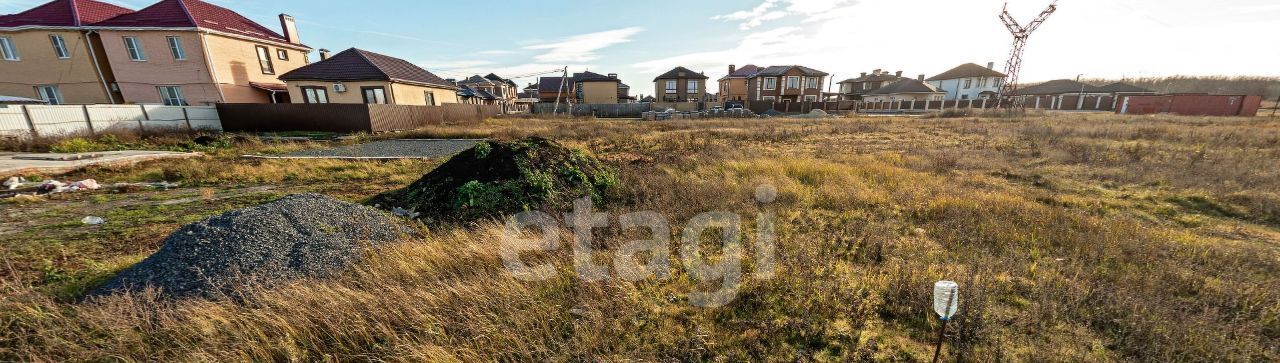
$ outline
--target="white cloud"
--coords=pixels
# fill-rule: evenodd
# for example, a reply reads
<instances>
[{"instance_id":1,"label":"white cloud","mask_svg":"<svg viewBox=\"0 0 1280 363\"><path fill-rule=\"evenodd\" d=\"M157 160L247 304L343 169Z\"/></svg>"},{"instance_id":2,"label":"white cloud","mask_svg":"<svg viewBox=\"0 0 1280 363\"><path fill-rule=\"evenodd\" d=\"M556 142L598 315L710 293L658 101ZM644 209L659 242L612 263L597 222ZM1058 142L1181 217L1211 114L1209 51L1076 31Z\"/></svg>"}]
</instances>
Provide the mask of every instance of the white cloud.
<instances>
[{"instance_id":1,"label":"white cloud","mask_svg":"<svg viewBox=\"0 0 1280 363\"><path fill-rule=\"evenodd\" d=\"M596 51L618 44L630 42L632 36L645 30L640 27L629 27L620 29L578 35L569 37L557 42L531 45L522 48L529 50L545 50L549 52L533 57L537 62L569 62L573 63L588 62L599 58Z\"/></svg>"},{"instance_id":2,"label":"white cloud","mask_svg":"<svg viewBox=\"0 0 1280 363\"><path fill-rule=\"evenodd\" d=\"M766 0L750 10L742 10L727 14L713 16L711 20L740 21L739 26L740 30L748 30L762 25L767 21L780 19L792 15L802 15L806 17L817 16L845 5L855 0ZM789 4L786 8L781 10L776 9L779 3Z\"/></svg>"},{"instance_id":3,"label":"white cloud","mask_svg":"<svg viewBox=\"0 0 1280 363\"><path fill-rule=\"evenodd\" d=\"M437 69L442 70L474 69L478 67L487 66L494 64L494 62L485 60L457 60L453 61L447 61L425 62L421 65L424 68L435 70Z\"/></svg>"}]
</instances>

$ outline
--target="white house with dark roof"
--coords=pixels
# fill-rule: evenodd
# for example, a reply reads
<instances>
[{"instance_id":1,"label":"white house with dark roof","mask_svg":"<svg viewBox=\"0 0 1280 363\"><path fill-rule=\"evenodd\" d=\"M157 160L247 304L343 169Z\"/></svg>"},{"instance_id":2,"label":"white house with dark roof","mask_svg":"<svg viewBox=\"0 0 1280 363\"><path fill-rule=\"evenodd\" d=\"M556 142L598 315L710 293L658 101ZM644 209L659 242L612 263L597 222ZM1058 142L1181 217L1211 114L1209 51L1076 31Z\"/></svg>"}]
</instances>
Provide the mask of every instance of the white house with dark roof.
<instances>
[{"instance_id":1,"label":"white house with dark roof","mask_svg":"<svg viewBox=\"0 0 1280 363\"><path fill-rule=\"evenodd\" d=\"M993 69L995 63L989 62L986 68L973 63L966 63L925 80L930 84L946 93L945 100L961 100L993 98L998 94L1008 76Z\"/></svg>"},{"instance_id":2,"label":"white house with dark roof","mask_svg":"<svg viewBox=\"0 0 1280 363\"><path fill-rule=\"evenodd\" d=\"M919 79L915 79L905 78L883 86L864 95L862 99L868 102L921 101L940 101L945 99L946 92L939 89L935 86Z\"/></svg>"}]
</instances>

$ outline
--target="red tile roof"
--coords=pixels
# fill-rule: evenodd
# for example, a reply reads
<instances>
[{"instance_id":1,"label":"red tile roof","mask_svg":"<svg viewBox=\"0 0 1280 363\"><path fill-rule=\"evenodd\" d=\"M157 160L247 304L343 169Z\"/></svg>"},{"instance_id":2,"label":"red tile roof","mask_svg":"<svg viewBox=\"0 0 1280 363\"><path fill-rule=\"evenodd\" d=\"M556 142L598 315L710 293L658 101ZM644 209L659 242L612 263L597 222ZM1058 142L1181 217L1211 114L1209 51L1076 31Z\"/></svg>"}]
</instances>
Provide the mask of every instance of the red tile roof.
<instances>
[{"instance_id":1,"label":"red tile roof","mask_svg":"<svg viewBox=\"0 0 1280 363\"><path fill-rule=\"evenodd\" d=\"M94 26L112 27L175 28L189 28L196 27L236 35L280 43L289 43L284 36L229 9L198 0L163 0L146 8L92 24Z\"/></svg>"},{"instance_id":2,"label":"red tile roof","mask_svg":"<svg viewBox=\"0 0 1280 363\"><path fill-rule=\"evenodd\" d=\"M122 7L94 0L55 0L30 9L20 13L0 16L0 27L45 26L73 27L86 25L131 12L132 10Z\"/></svg>"}]
</instances>

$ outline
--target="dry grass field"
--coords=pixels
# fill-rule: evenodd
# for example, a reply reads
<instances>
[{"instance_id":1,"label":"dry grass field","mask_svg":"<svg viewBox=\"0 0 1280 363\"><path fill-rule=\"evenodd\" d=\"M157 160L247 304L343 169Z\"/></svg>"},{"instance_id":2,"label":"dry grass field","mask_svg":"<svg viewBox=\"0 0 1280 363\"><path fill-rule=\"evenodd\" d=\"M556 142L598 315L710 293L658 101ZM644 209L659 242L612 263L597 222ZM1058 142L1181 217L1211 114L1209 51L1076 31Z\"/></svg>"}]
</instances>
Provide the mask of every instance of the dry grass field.
<instances>
[{"instance_id":1,"label":"dry grass field","mask_svg":"<svg viewBox=\"0 0 1280 363\"><path fill-rule=\"evenodd\" d=\"M1021 118L838 118L814 120L693 120L677 122L505 119L377 137L512 138L543 136L595 154L620 171L620 185L600 208L615 216L632 211L656 211L677 226L704 211L729 211L743 216L743 245L755 243L757 214L773 214L778 256L772 276L762 275L748 252L736 298L723 307L695 307L686 296L709 287L676 263L669 277L630 282L620 279L589 282L578 279L567 247L539 257L558 266L556 278L532 282L519 280L504 271L496 243L500 223L423 227L425 236L370 255L366 264L333 278L247 292L245 301L165 300L146 293L81 302L84 291L149 254L178 226L218 213L299 192L317 192L356 202L409 184L443 160L357 161L243 159L237 155L323 146L318 144L267 144L252 138L208 151L209 157L83 171L63 179L93 177L104 183L165 180L181 182L184 187L168 191L67 193L36 202L5 202L0 231L0 360L35 361L318 361L918 361L931 359L938 321L932 313L930 289L935 280L953 279L962 285L960 312L948 330L944 361L1011 362L1213 361L1258 362L1280 359L1280 121L1261 118L1132 117L1088 114L1051 114ZM595 231L602 261L638 233L612 226ZM760 204L753 196L762 183L776 187L775 201ZM78 222L85 215L103 216L108 223L93 228Z\"/></svg>"}]
</instances>

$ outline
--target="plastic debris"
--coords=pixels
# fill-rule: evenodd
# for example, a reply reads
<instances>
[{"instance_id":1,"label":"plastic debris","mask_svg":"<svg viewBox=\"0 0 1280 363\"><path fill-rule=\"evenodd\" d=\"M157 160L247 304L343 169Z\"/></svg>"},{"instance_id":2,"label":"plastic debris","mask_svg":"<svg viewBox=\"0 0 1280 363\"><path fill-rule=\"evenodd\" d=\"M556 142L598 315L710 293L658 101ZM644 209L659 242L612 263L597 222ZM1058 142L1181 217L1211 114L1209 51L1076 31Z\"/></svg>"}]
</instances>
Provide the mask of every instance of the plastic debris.
<instances>
[{"instance_id":1,"label":"plastic debris","mask_svg":"<svg viewBox=\"0 0 1280 363\"><path fill-rule=\"evenodd\" d=\"M392 211L391 211L393 215L404 218L415 219L421 214L413 210L397 207L393 207Z\"/></svg>"},{"instance_id":2,"label":"plastic debris","mask_svg":"<svg viewBox=\"0 0 1280 363\"><path fill-rule=\"evenodd\" d=\"M92 179L87 179L85 180L79 181L72 183L69 187L71 191L84 190L96 190L101 188L100 184L96 180Z\"/></svg>"},{"instance_id":3,"label":"plastic debris","mask_svg":"<svg viewBox=\"0 0 1280 363\"><path fill-rule=\"evenodd\" d=\"M9 190L14 190L19 188L26 183L25 179L21 177L9 177L3 184L4 187Z\"/></svg>"},{"instance_id":4,"label":"plastic debris","mask_svg":"<svg viewBox=\"0 0 1280 363\"><path fill-rule=\"evenodd\" d=\"M100 225L106 222L103 218L95 216L86 216L80 221L83 223L89 225Z\"/></svg>"},{"instance_id":5,"label":"plastic debris","mask_svg":"<svg viewBox=\"0 0 1280 363\"><path fill-rule=\"evenodd\" d=\"M933 293L934 301L933 306L934 310L942 320L948 320L955 314L958 309L959 298L958 293L958 283L944 280L936 282L934 286Z\"/></svg>"}]
</instances>

